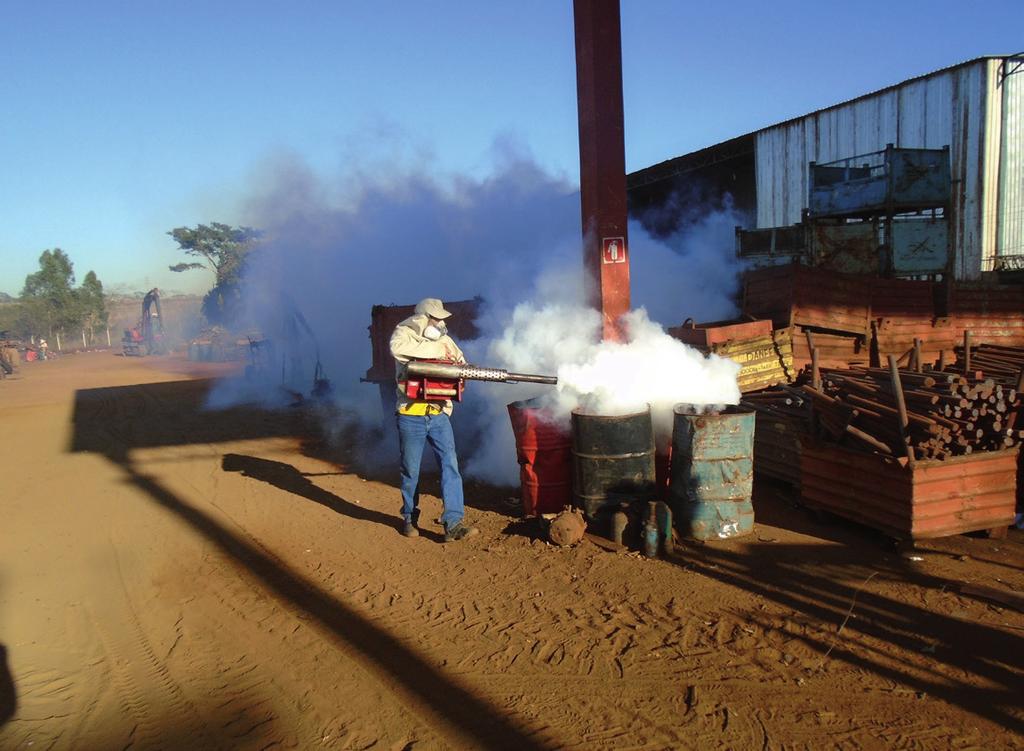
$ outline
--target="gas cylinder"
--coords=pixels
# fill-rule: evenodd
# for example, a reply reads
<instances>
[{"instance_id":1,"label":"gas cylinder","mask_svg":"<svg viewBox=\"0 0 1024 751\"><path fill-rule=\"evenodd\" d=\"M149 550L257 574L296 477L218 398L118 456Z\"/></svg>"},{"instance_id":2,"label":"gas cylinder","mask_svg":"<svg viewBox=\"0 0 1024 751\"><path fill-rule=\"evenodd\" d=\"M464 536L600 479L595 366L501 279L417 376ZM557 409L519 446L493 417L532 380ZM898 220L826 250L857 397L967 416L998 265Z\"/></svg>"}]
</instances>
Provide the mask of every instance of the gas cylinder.
<instances>
[{"instance_id":1,"label":"gas cylinder","mask_svg":"<svg viewBox=\"0 0 1024 751\"><path fill-rule=\"evenodd\" d=\"M644 556L654 558L658 556L659 544L659 530L657 520L657 502L649 500L644 523L642 537L642 551Z\"/></svg>"},{"instance_id":2,"label":"gas cylinder","mask_svg":"<svg viewBox=\"0 0 1024 751\"><path fill-rule=\"evenodd\" d=\"M660 501L657 504L657 524L663 552L670 555L674 550L672 515L671 510L667 503Z\"/></svg>"},{"instance_id":3,"label":"gas cylinder","mask_svg":"<svg viewBox=\"0 0 1024 751\"><path fill-rule=\"evenodd\" d=\"M628 523L628 517L624 509L620 507L613 513L611 521L611 538L615 543L623 544L623 538L624 532Z\"/></svg>"}]
</instances>

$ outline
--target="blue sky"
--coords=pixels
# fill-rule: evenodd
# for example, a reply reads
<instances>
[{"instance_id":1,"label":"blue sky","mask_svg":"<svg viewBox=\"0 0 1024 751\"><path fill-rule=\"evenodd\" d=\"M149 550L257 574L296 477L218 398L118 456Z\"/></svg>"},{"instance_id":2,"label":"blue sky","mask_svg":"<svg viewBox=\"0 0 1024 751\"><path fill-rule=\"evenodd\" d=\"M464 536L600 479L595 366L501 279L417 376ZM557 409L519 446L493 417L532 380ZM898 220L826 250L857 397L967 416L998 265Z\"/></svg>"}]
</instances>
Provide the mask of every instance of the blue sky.
<instances>
[{"instance_id":1,"label":"blue sky","mask_svg":"<svg viewBox=\"0 0 1024 751\"><path fill-rule=\"evenodd\" d=\"M530 152L541 167L576 184L578 162L572 0L389 2L217 2L20 2L0 0L0 291L16 295L44 249L60 246L70 254L80 278L93 268L108 287L202 290L210 284L205 274L175 275L165 269L182 258L166 231L176 226L239 221L238 206L267 161L289 153L325 175L340 176L351 161L371 155L427 164L439 174L485 175L493 167L495 143L511 142ZM621 0L627 169L631 171L978 55L1011 53L1024 48L1024 3L1014 2L758 2L704 3L662 0Z\"/></svg>"}]
</instances>

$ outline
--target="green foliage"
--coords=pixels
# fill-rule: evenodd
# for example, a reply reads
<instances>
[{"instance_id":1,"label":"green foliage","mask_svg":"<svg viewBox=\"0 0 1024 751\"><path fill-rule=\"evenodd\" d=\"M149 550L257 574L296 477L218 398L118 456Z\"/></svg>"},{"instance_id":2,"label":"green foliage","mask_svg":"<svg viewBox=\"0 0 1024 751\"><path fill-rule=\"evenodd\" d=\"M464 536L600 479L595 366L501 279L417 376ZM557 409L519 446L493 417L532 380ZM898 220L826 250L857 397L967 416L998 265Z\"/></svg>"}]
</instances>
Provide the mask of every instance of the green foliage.
<instances>
[{"instance_id":1,"label":"green foliage","mask_svg":"<svg viewBox=\"0 0 1024 751\"><path fill-rule=\"evenodd\" d=\"M96 329L105 328L108 322L108 313L106 309L102 283L91 269L86 275L79 289L75 291L83 328L88 332L90 340L94 337Z\"/></svg>"},{"instance_id":2,"label":"green foliage","mask_svg":"<svg viewBox=\"0 0 1024 751\"><path fill-rule=\"evenodd\" d=\"M108 318L102 284L93 271L87 273L80 287L76 289L73 263L63 250L57 248L43 252L39 259L40 270L27 276L18 304L5 305L2 318L6 328L21 336L40 334L53 338L54 334L69 335L85 330L92 338L96 328L105 327Z\"/></svg>"},{"instance_id":3,"label":"green foliage","mask_svg":"<svg viewBox=\"0 0 1024 751\"><path fill-rule=\"evenodd\" d=\"M204 264L195 262L191 263L182 262L168 267L170 271L181 272L190 270L203 269L207 267Z\"/></svg>"},{"instance_id":4,"label":"green foliage","mask_svg":"<svg viewBox=\"0 0 1024 751\"><path fill-rule=\"evenodd\" d=\"M242 310L241 291L238 284L224 284L213 287L205 296L201 306L201 310L208 323L229 327L236 322Z\"/></svg>"},{"instance_id":5,"label":"green foliage","mask_svg":"<svg viewBox=\"0 0 1024 751\"><path fill-rule=\"evenodd\" d=\"M26 306L19 302L3 301L0 305L0 332L8 332L8 335L16 337L24 337L33 333L34 329L28 318ZM0 339L5 335L0 334Z\"/></svg>"},{"instance_id":6,"label":"green foliage","mask_svg":"<svg viewBox=\"0 0 1024 751\"><path fill-rule=\"evenodd\" d=\"M208 225L199 224L195 228L179 227L168 232L175 240L186 254L204 259L204 262L184 262L168 267L173 271L179 272L203 268L209 268L215 274L215 288L227 285L237 285L243 271L245 258L261 235L259 231L249 227L235 227L215 222Z\"/></svg>"},{"instance_id":7,"label":"green foliage","mask_svg":"<svg viewBox=\"0 0 1024 751\"><path fill-rule=\"evenodd\" d=\"M21 295L21 300L31 318L35 320L40 329L50 336L58 332L62 333L73 327L79 321L79 313L73 287L75 280L72 261L62 249L45 250L39 258L40 270L27 276Z\"/></svg>"}]
</instances>

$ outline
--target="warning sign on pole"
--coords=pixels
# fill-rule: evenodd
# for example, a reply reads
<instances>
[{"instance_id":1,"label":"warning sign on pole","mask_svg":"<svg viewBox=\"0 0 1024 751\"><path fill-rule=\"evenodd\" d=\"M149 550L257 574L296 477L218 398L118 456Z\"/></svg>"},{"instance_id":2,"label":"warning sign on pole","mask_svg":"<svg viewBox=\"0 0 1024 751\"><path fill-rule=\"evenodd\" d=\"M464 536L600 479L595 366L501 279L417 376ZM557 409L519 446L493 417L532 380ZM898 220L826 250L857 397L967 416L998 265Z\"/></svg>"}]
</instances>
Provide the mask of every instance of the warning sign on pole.
<instances>
[{"instance_id":1,"label":"warning sign on pole","mask_svg":"<svg viewBox=\"0 0 1024 751\"><path fill-rule=\"evenodd\" d=\"M627 259L626 254L626 247L624 237L611 237L602 239L602 259L604 264L615 264L626 263Z\"/></svg>"}]
</instances>

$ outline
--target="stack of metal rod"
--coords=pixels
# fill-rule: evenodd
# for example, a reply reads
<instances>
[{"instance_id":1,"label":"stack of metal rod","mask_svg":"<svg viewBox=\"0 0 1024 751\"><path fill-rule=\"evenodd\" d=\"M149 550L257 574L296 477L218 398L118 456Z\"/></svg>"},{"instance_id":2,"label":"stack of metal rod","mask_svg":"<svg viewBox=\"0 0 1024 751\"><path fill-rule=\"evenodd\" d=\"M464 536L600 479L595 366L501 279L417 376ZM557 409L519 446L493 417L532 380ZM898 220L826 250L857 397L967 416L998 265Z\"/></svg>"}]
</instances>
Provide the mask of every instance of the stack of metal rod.
<instances>
[{"instance_id":1,"label":"stack of metal rod","mask_svg":"<svg viewBox=\"0 0 1024 751\"><path fill-rule=\"evenodd\" d=\"M802 386L813 402L816 422L822 432L862 448L912 459L941 459L980 451L1012 448L1024 439L1024 425L1017 425L1022 395L1016 386L1007 386L981 372L967 374L940 371L920 372L898 369L892 359L889 369L875 368L821 369L810 385Z\"/></svg>"},{"instance_id":2,"label":"stack of metal rod","mask_svg":"<svg viewBox=\"0 0 1024 751\"><path fill-rule=\"evenodd\" d=\"M741 404L760 413L777 417L785 417L800 420L809 420L811 415L810 409L811 401L807 394L799 388L787 386L776 386L767 390L745 394L741 400Z\"/></svg>"},{"instance_id":3,"label":"stack of metal rod","mask_svg":"<svg viewBox=\"0 0 1024 751\"><path fill-rule=\"evenodd\" d=\"M991 344L981 344L972 346L969 332L964 339L964 346L955 348L956 362L950 370L978 377L979 373L1004 388L1013 388L1019 393L1024 386L1024 347L1014 347Z\"/></svg>"}]
</instances>

